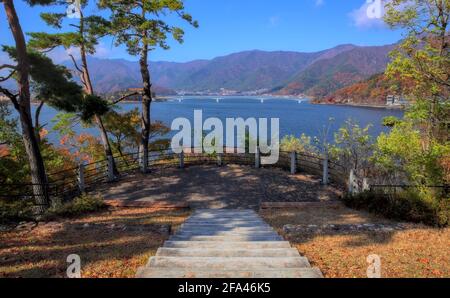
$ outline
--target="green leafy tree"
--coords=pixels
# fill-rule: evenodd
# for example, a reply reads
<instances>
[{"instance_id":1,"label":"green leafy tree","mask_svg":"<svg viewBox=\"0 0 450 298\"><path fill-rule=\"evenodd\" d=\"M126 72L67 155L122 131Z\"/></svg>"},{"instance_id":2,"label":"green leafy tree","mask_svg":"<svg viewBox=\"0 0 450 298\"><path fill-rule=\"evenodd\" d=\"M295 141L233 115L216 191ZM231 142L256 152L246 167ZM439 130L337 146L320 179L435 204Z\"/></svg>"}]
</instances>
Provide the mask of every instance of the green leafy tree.
<instances>
[{"instance_id":1,"label":"green leafy tree","mask_svg":"<svg viewBox=\"0 0 450 298\"><path fill-rule=\"evenodd\" d=\"M120 113L116 111L112 111L105 115L105 127L111 137L111 141L114 147L123 158L125 152L134 152L139 147L140 141L140 134L139 129L141 120L139 111L137 108L127 112ZM149 145L152 150L157 150L162 148L160 147L166 148L170 141L162 138L162 137L170 132L170 128L165 125L162 122L158 121L151 124L150 142L151 141Z\"/></svg>"},{"instance_id":2,"label":"green leafy tree","mask_svg":"<svg viewBox=\"0 0 450 298\"><path fill-rule=\"evenodd\" d=\"M389 116L384 118L383 117L382 124L383 126L392 128L393 127L398 124L401 123L401 120L398 118L394 116Z\"/></svg>"},{"instance_id":3,"label":"green leafy tree","mask_svg":"<svg viewBox=\"0 0 450 298\"><path fill-rule=\"evenodd\" d=\"M416 119L426 126L429 139L438 138L442 140L448 138L449 114L448 100L450 95L450 38L448 34L450 11L450 0L392 0L387 3L385 21L391 28L404 30L406 34L398 48L391 53L392 62L388 66L386 74L391 78L400 78L413 83L414 88L411 92L417 102L423 102L418 106L427 114L426 119L420 118Z\"/></svg>"},{"instance_id":4,"label":"green leafy tree","mask_svg":"<svg viewBox=\"0 0 450 298\"><path fill-rule=\"evenodd\" d=\"M312 137L302 134L298 139L294 136L286 136L281 140L281 144L280 147L282 151L290 152L294 152L310 154L318 154L319 152L318 148L314 146Z\"/></svg>"},{"instance_id":5,"label":"green leafy tree","mask_svg":"<svg viewBox=\"0 0 450 298\"><path fill-rule=\"evenodd\" d=\"M383 133L378 137L374 154L373 159L375 163L382 171L381 175L394 184L407 184L419 186L429 186L442 185L445 173L444 168L439 164L443 156L449 156L450 152L450 146L433 141L427 146L425 146L420 130L416 128L411 121L404 121L394 126L389 134Z\"/></svg>"},{"instance_id":6,"label":"green leafy tree","mask_svg":"<svg viewBox=\"0 0 450 298\"><path fill-rule=\"evenodd\" d=\"M369 166L369 159L373 150L373 141L369 131L371 127L370 125L364 128L361 127L356 123L351 120L347 120L343 126L334 134L335 144L331 148L331 155L340 161L342 165L346 166L348 170L352 169L365 172Z\"/></svg>"},{"instance_id":7,"label":"green leafy tree","mask_svg":"<svg viewBox=\"0 0 450 298\"><path fill-rule=\"evenodd\" d=\"M173 14L197 28L199 24L188 14L184 10L184 5L182 0L99 0L99 7L110 10L111 14L111 31L115 37L116 45L125 45L130 55L139 56L140 69L142 80L142 108L140 154L144 164L147 164L148 156L148 148L151 128L150 109L152 98L150 73L148 63L148 53L158 47L165 49L170 49L166 41L170 34L179 44L183 42L184 31L180 27L169 25L163 17L169 14Z\"/></svg>"},{"instance_id":8,"label":"green leafy tree","mask_svg":"<svg viewBox=\"0 0 450 298\"><path fill-rule=\"evenodd\" d=\"M30 47L47 52L61 46L67 49L71 48L75 48L79 51L80 59L79 64L73 54L69 54L74 66L79 75L85 94L82 110L83 110L82 120L89 121L93 118L100 132L100 136L104 149L105 155L112 158L113 156L112 150L107 133L104 127L102 117L109 109L108 103L96 94L91 79L88 65L87 56L95 53L99 40L107 34L107 29L109 24L107 20L97 15L92 15L86 16L83 11L89 1L82 0L79 8L79 18L73 18L74 22L70 23L70 27L72 31L53 33L37 32L28 34L32 37L29 42ZM42 13L41 18L49 25L61 31L63 22L66 15L65 13ZM52 5L59 5L63 4L65 10L67 4L64 2L52 1ZM113 158L114 170L117 172Z\"/></svg>"}]
</instances>

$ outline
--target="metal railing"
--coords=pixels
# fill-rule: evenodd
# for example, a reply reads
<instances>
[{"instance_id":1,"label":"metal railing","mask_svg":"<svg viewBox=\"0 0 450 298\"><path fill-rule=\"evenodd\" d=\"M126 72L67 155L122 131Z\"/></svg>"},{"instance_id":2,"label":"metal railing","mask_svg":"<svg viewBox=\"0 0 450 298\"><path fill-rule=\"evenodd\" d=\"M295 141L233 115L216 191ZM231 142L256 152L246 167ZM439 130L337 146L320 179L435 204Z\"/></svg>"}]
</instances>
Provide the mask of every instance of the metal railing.
<instances>
[{"instance_id":1,"label":"metal railing","mask_svg":"<svg viewBox=\"0 0 450 298\"><path fill-rule=\"evenodd\" d=\"M292 173L305 173L320 176L327 175L321 180L345 186L346 180L345 168L334 161L327 160L317 155L302 153L297 153L281 151L277 163L272 165L261 165L260 159L263 154L258 153L237 153L238 148L234 148L233 152L228 148L224 148L223 153L195 153L195 147L190 150L184 150L181 154L177 154L170 150L149 152L148 160L145 168L151 174L169 168L185 167L201 165L229 165L233 164L256 167L277 168L290 171ZM115 156L114 160L116 171L113 170L112 160L105 159L87 164L81 164L77 167L48 174L48 183L45 187L50 197L57 197L68 200L79 195L80 193L94 189L100 184L116 181L125 176L137 172L143 168L139 153L129 153ZM0 198L34 198L32 184L0 184Z\"/></svg>"}]
</instances>

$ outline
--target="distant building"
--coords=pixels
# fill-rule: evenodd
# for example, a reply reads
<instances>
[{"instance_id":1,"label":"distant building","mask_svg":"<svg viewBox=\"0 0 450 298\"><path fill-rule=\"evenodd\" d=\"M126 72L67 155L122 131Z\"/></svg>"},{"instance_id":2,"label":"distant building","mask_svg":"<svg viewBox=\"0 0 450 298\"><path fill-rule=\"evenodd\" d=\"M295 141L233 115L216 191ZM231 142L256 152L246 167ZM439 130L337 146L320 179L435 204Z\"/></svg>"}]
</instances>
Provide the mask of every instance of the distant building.
<instances>
[{"instance_id":1,"label":"distant building","mask_svg":"<svg viewBox=\"0 0 450 298\"><path fill-rule=\"evenodd\" d=\"M386 105L389 106L405 106L409 104L407 100L399 96L392 95L388 95L386 98Z\"/></svg>"}]
</instances>

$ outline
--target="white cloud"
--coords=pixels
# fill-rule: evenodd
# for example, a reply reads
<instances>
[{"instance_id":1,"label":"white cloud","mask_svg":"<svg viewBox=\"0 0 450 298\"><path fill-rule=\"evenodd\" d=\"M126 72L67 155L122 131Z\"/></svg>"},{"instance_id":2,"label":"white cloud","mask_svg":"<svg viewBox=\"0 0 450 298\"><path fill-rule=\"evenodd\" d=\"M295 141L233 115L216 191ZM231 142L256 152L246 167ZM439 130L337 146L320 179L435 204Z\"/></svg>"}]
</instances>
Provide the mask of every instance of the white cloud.
<instances>
[{"instance_id":1,"label":"white cloud","mask_svg":"<svg viewBox=\"0 0 450 298\"><path fill-rule=\"evenodd\" d=\"M92 56L99 58L106 58L111 57L112 53L112 49L111 48L106 46L104 43L100 43L96 48L96 53Z\"/></svg>"},{"instance_id":2,"label":"white cloud","mask_svg":"<svg viewBox=\"0 0 450 298\"><path fill-rule=\"evenodd\" d=\"M353 24L357 27L362 28L381 27L385 25L383 20L385 0L368 0L359 8L352 11L349 15L352 20Z\"/></svg>"},{"instance_id":3,"label":"white cloud","mask_svg":"<svg viewBox=\"0 0 450 298\"><path fill-rule=\"evenodd\" d=\"M66 49L62 47L58 47L47 54L53 61L55 63L61 63L67 61L71 59L68 55L73 55L76 60L80 59L80 57L79 50L76 48L72 48ZM96 52L93 56L93 57L100 58L108 58L110 57L112 53L111 49L107 47L102 43L100 43L100 44L96 46Z\"/></svg>"},{"instance_id":4,"label":"white cloud","mask_svg":"<svg viewBox=\"0 0 450 298\"><path fill-rule=\"evenodd\" d=\"M277 26L278 25L280 21L280 17L278 16L271 16L269 19L269 27L273 27L272 28Z\"/></svg>"},{"instance_id":5,"label":"white cloud","mask_svg":"<svg viewBox=\"0 0 450 298\"><path fill-rule=\"evenodd\" d=\"M48 55L47 56L53 60L53 62L58 64L66 61L70 60L69 54L71 54L77 59L79 58L79 54L77 50L73 48L66 49L62 47L59 47L46 54Z\"/></svg>"}]
</instances>

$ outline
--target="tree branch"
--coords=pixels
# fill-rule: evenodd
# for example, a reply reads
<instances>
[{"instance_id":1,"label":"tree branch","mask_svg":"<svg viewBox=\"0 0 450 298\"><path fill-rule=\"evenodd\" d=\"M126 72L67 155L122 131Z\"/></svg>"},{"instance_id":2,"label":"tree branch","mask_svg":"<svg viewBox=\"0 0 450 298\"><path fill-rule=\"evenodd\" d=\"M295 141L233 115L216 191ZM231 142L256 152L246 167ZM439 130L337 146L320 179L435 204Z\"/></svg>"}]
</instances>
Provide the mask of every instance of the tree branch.
<instances>
[{"instance_id":1,"label":"tree branch","mask_svg":"<svg viewBox=\"0 0 450 298\"><path fill-rule=\"evenodd\" d=\"M9 79L15 74L16 70L14 70L7 76L5 77L1 77L0 75L0 82L3 82L8 80Z\"/></svg>"},{"instance_id":2,"label":"tree branch","mask_svg":"<svg viewBox=\"0 0 450 298\"><path fill-rule=\"evenodd\" d=\"M112 102L110 105L114 105L119 103L124 100L132 96L138 95L142 93L136 92L133 93L129 94L122 97Z\"/></svg>"},{"instance_id":3,"label":"tree branch","mask_svg":"<svg viewBox=\"0 0 450 298\"><path fill-rule=\"evenodd\" d=\"M73 55L71 54L69 54L69 56L71 59L74 65L78 72L79 71L80 73L84 73L83 72L78 65Z\"/></svg>"},{"instance_id":4,"label":"tree branch","mask_svg":"<svg viewBox=\"0 0 450 298\"><path fill-rule=\"evenodd\" d=\"M3 68L7 68L15 70L17 69L17 66L12 65L8 64L4 64L0 66L0 70L5 69Z\"/></svg>"},{"instance_id":5,"label":"tree branch","mask_svg":"<svg viewBox=\"0 0 450 298\"><path fill-rule=\"evenodd\" d=\"M6 96L11 100L13 104L17 111L18 110L20 109L19 104L17 100L18 94L14 94L9 91L9 90L4 88L0 86L0 92L4 94Z\"/></svg>"}]
</instances>

